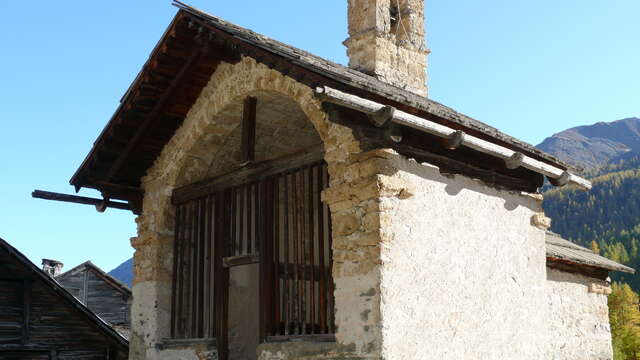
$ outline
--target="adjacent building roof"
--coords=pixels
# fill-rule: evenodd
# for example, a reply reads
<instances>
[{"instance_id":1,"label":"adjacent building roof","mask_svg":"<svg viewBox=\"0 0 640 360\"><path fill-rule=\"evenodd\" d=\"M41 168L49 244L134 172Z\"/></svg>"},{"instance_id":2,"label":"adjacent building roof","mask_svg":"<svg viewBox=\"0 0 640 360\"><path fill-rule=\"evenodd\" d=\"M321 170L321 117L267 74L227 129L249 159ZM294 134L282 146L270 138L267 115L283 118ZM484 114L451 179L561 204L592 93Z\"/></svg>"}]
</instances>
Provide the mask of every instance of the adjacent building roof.
<instances>
[{"instance_id":1,"label":"adjacent building roof","mask_svg":"<svg viewBox=\"0 0 640 360\"><path fill-rule=\"evenodd\" d=\"M119 345L128 349L130 342L120 334L83 304L51 277L34 264L24 255L4 240L0 238L0 248L5 250L37 278L48 287L60 296L61 301L66 302L81 313L105 335Z\"/></svg>"},{"instance_id":2,"label":"adjacent building roof","mask_svg":"<svg viewBox=\"0 0 640 360\"><path fill-rule=\"evenodd\" d=\"M139 208L141 200L140 180L179 126L220 62L238 62L242 56L247 56L311 87L325 86L389 106L521 153L536 160L563 170L570 170L570 165L496 129L431 100L383 82L363 73L329 61L230 23L176 1L179 11L139 74L122 99L121 104L94 144L90 152L70 181L76 188L87 187L101 190L106 197L125 200L134 208ZM479 162L492 160L477 155L470 149L458 149L456 155L463 161ZM496 162L490 169L501 174L529 174L526 169L505 169ZM528 190L542 185L542 175L526 185ZM432 141L422 141L421 145L428 146ZM456 156L452 151L443 156Z\"/></svg>"},{"instance_id":3,"label":"adjacent building roof","mask_svg":"<svg viewBox=\"0 0 640 360\"><path fill-rule=\"evenodd\" d=\"M580 265L587 266L613 271L617 271L635 274L635 270L631 268L594 253L592 250L582 247L560 237L561 236L552 232L547 232L546 241L546 247L547 259Z\"/></svg>"},{"instance_id":4,"label":"adjacent building roof","mask_svg":"<svg viewBox=\"0 0 640 360\"><path fill-rule=\"evenodd\" d=\"M57 280L76 274L76 273L85 271L85 269L93 270L96 274L115 289L120 292L127 297L131 297L132 293L128 286L112 276L108 274L101 269L90 261L87 261L55 277Z\"/></svg>"}]
</instances>

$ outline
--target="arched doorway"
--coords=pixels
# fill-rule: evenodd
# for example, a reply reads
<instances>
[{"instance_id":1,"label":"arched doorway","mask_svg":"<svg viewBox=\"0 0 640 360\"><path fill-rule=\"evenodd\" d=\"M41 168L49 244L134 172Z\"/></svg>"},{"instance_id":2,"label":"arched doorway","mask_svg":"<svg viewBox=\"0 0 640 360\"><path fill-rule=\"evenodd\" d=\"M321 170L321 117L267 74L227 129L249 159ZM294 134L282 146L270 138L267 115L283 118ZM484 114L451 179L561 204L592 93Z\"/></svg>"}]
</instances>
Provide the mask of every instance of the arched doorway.
<instances>
[{"instance_id":1,"label":"arched doorway","mask_svg":"<svg viewBox=\"0 0 640 360\"><path fill-rule=\"evenodd\" d=\"M311 123L295 101L275 92L259 91L235 101L218 114L218 123L230 124L230 131L211 158L206 179L175 189L172 200L176 207L171 331L174 339L215 338L221 359L256 360L256 347L262 342L335 332L333 295L330 213L319 196L329 183L322 142Z\"/></svg>"}]
</instances>

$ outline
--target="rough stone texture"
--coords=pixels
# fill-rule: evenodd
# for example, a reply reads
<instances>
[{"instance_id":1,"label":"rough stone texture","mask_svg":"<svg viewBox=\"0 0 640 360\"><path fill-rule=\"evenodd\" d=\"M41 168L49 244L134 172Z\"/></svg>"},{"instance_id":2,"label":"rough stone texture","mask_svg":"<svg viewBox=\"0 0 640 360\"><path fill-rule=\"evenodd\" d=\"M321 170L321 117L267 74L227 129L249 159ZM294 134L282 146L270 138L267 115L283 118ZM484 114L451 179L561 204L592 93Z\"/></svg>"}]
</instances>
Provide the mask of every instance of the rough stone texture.
<instances>
[{"instance_id":1,"label":"rough stone texture","mask_svg":"<svg viewBox=\"0 0 640 360\"><path fill-rule=\"evenodd\" d=\"M171 283L166 281L139 281L134 284L132 290L134 299L132 309L131 317L130 354L130 359L155 359L157 355L155 345L161 340L169 337L170 331Z\"/></svg>"},{"instance_id":2,"label":"rough stone texture","mask_svg":"<svg viewBox=\"0 0 640 360\"><path fill-rule=\"evenodd\" d=\"M349 0L349 38L344 43L347 47L347 51L349 58L349 66L355 69L372 75L388 83L424 96L428 95L427 84L427 51L425 43L424 18L424 0Z\"/></svg>"},{"instance_id":3,"label":"rough stone texture","mask_svg":"<svg viewBox=\"0 0 640 360\"><path fill-rule=\"evenodd\" d=\"M344 354L349 354L351 350L339 345L335 343L328 343L301 341L299 342L277 343L261 344L257 350L260 355L258 360L309 360L313 359L324 360L351 359L358 359L355 357L351 357Z\"/></svg>"},{"instance_id":4,"label":"rough stone texture","mask_svg":"<svg viewBox=\"0 0 640 360\"><path fill-rule=\"evenodd\" d=\"M541 210L541 202L526 194L497 190L463 176L443 176L436 167L397 157L391 165L398 170L381 180L384 185L406 196L390 196L382 198L379 217L381 225L381 290L382 359L547 359L547 317L545 299L545 232L531 225L531 216Z\"/></svg>"},{"instance_id":5,"label":"rough stone texture","mask_svg":"<svg viewBox=\"0 0 640 360\"><path fill-rule=\"evenodd\" d=\"M549 359L558 360L609 360L613 358L607 300L607 295L590 292L589 288L594 284L600 287L610 288L606 282L581 275L569 273L547 267L547 298L549 313L548 333L551 351Z\"/></svg>"},{"instance_id":6,"label":"rough stone texture","mask_svg":"<svg viewBox=\"0 0 640 360\"><path fill-rule=\"evenodd\" d=\"M134 257L134 301L132 313L131 359L156 359L168 350L159 350L156 344L170 335L170 311L174 208L170 201L173 189L230 169L238 164L234 140L230 140L239 125L240 106L246 96L256 96L263 112L258 118L258 150L272 158L322 142L329 170L331 186L351 181L346 171L352 155L360 152L360 145L354 138L350 129L329 121L312 89L249 58L244 58L240 63L232 64L221 63L180 127L142 181L145 192L142 215L137 218L138 236L130 241L136 250ZM342 307L341 303L336 300L336 307Z\"/></svg>"}]
</instances>

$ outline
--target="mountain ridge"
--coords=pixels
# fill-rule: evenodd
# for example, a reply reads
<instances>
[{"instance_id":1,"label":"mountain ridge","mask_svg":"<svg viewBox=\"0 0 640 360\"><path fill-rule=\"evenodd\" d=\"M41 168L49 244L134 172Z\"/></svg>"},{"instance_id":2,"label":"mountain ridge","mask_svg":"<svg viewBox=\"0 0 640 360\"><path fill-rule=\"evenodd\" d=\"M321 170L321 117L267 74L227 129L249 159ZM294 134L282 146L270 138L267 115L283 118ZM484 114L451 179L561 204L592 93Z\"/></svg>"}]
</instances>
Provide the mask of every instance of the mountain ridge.
<instances>
[{"instance_id":1,"label":"mountain ridge","mask_svg":"<svg viewBox=\"0 0 640 360\"><path fill-rule=\"evenodd\" d=\"M629 117L611 122L600 122L590 125L577 126L554 134L541 142L535 147L569 163L588 170L603 166L631 152L640 152L640 117Z\"/></svg>"}]
</instances>

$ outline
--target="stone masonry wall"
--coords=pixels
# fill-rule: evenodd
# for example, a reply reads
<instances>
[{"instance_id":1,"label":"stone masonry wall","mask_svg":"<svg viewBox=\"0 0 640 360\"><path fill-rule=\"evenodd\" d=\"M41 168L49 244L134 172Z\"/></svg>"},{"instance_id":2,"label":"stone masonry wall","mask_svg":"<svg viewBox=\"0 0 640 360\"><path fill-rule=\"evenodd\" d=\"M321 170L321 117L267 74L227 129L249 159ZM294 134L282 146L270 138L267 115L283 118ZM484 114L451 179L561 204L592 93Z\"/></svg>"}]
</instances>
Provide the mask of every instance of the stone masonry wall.
<instances>
[{"instance_id":1,"label":"stone masonry wall","mask_svg":"<svg viewBox=\"0 0 640 360\"><path fill-rule=\"evenodd\" d=\"M464 176L442 176L437 167L397 157L390 166L397 169L383 181L401 190L399 196L382 197L379 207L381 212L378 216L382 231L381 256L381 303L382 359L547 359L547 314L545 300L545 231L534 226L533 218L542 212L540 196L497 190Z\"/></svg>"},{"instance_id":2,"label":"stone masonry wall","mask_svg":"<svg viewBox=\"0 0 640 360\"><path fill-rule=\"evenodd\" d=\"M349 0L349 38L344 42L349 58L349 66L355 69L376 77L388 83L424 96L428 96L427 79L427 57L428 51L425 44L425 27L424 0ZM395 20L391 19L394 12Z\"/></svg>"},{"instance_id":3,"label":"stone masonry wall","mask_svg":"<svg viewBox=\"0 0 640 360\"><path fill-rule=\"evenodd\" d=\"M224 63L220 65L188 114L185 120L142 181L145 192L142 215L137 218L138 236L130 241L135 249L132 318L130 352L131 360L169 358L194 359L215 358L215 352L194 348L161 350L164 339L170 336L172 250L173 246L174 209L170 200L173 188L199 180L218 172L215 159L227 155L234 157L225 145L229 136L239 125L238 115L229 116L228 111L237 106L246 96L270 92L289 98L302 111L321 139L329 171L331 187L357 182L351 157L360 152L359 143L354 139L351 129L328 121L320 102L315 97L312 89L260 64L249 58L233 65ZM365 354L369 348L365 346L356 347L355 343L364 328L362 310L354 317L349 317L346 309L351 307L353 299L336 295L336 311L345 317L337 319L339 343L337 347L352 355ZM367 280L361 292L363 296L373 303L377 302L376 280ZM339 281L338 276L350 277L350 270L338 269L336 280L336 294L352 284ZM279 139L274 131L272 142L291 142L291 138ZM271 121L287 121L287 116L281 116ZM353 273L364 274L363 269L354 269ZM353 345L341 346L340 341L346 341ZM373 337L366 339L367 344L374 342ZM334 224L340 225L340 219L334 218ZM340 251L336 251L335 257L341 259ZM366 309L376 307L367 303ZM374 270L370 277L377 277Z\"/></svg>"},{"instance_id":4,"label":"stone masonry wall","mask_svg":"<svg viewBox=\"0 0 640 360\"><path fill-rule=\"evenodd\" d=\"M549 359L558 360L609 360L613 358L606 291L599 291L603 289L609 289L608 284L600 280L587 277L582 275L569 273L547 267L547 298L549 313L549 321L548 328L551 351Z\"/></svg>"}]
</instances>

